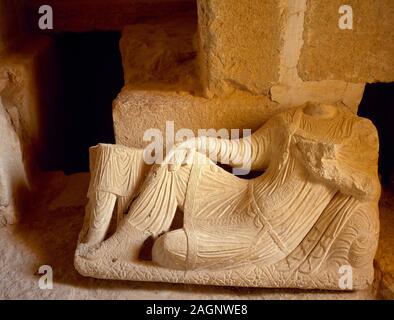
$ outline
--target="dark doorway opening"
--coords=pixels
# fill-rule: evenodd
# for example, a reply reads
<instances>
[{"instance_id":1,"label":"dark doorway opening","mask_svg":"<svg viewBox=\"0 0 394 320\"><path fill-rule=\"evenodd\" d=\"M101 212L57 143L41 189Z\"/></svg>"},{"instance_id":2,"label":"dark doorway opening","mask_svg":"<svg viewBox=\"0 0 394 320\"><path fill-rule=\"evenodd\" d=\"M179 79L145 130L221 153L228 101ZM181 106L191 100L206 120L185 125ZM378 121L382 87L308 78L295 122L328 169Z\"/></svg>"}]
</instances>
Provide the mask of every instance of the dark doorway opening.
<instances>
[{"instance_id":1,"label":"dark doorway opening","mask_svg":"<svg viewBox=\"0 0 394 320\"><path fill-rule=\"evenodd\" d=\"M99 143L115 143L112 116L112 102L120 91L123 85L123 71L119 46L120 32L89 32L87 33L64 33L54 35L54 39L57 56L57 64L60 70L58 79L61 92L56 100L57 125L61 127L62 137L57 141L62 140L57 148L59 162L51 167L62 170L67 174L89 171L89 148Z\"/></svg>"},{"instance_id":2,"label":"dark doorway opening","mask_svg":"<svg viewBox=\"0 0 394 320\"><path fill-rule=\"evenodd\" d=\"M380 148L379 155L379 171L383 185L387 185L393 182L394 174L394 83L375 83L373 84L367 84L365 90L363 98L359 107L358 115L370 119L378 129Z\"/></svg>"}]
</instances>

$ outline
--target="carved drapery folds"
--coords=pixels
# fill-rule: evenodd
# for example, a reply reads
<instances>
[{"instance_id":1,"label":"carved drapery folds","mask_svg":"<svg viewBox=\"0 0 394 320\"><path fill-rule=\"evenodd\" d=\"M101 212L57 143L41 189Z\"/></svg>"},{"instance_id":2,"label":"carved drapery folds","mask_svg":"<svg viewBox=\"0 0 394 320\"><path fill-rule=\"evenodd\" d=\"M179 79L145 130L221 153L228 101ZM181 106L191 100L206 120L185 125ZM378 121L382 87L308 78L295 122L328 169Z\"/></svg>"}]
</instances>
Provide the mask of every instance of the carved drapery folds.
<instances>
[{"instance_id":1,"label":"carved drapery folds","mask_svg":"<svg viewBox=\"0 0 394 320\"><path fill-rule=\"evenodd\" d=\"M373 279L373 259L377 245L379 224L377 203L380 195L380 186L377 174L378 143L376 130L368 120L357 117L344 108L309 103L300 107L288 110L272 118L251 136L251 168L265 172L260 176L249 181L233 175L220 167L198 149L193 149L193 161L173 169L165 163L148 166L143 162L143 151L115 145L99 145L91 150L91 166L92 176L85 222L74 264L81 274L98 278L264 287L288 287L334 289L365 288ZM244 153L243 141L224 141L216 138L215 145L234 153ZM138 254L148 237L153 237L152 261L139 261ZM176 210L184 211L184 226L178 230L169 230ZM352 286L340 287L342 266L351 268ZM112 234L107 233L116 207L118 218L117 230Z\"/></svg>"}]
</instances>

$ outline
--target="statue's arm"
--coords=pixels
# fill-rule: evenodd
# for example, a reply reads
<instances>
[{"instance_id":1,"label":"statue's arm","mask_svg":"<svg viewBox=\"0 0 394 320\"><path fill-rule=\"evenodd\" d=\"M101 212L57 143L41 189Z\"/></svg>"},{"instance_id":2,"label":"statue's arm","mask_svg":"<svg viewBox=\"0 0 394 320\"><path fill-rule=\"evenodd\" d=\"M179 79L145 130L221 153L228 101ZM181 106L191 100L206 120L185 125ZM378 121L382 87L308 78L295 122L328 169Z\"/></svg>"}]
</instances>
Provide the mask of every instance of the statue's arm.
<instances>
[{"instance_id":1,"label":"statue's arm","mask_svg":"<svg viewBox=\"0 0 394 320\"><path fill-rule=\"evenodd\" d=\"M268 123L251 135L251 136L238 139L225 139L209 137L200 137L195 139L196 150L207 155L210 159L224 164L228 164L233 167L242 167L249 166L253 170L261 171L267 168L271 152L269 151L271 138L273 129L272 125Z\"/></svg>"}]
</instances>

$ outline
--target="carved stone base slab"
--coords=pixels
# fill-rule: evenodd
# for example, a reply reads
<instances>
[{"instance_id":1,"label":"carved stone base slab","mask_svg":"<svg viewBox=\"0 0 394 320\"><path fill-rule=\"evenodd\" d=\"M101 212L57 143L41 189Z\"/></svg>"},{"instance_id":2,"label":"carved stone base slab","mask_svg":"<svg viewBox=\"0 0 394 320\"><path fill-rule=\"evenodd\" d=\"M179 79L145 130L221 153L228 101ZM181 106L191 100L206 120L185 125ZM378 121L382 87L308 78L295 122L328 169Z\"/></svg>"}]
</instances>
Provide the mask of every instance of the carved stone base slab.
<instances>
[{"instance_id":1,"label":"carved stone base slab","mask_svg":"<svg viewBox=\"0 0 394 320\"><path fill-rule=\"evenodd\" d=\"M336 269L327 270L314 274L304 274L297 272L292 274L278 271L275 266L260 267L258 266L250 266L232 270L224 270L212 271L208 270L192 271L187 271L173 270L161 267L149 262L143 262L133 263L121 260L111 259L89 260L78 255L78 249L75 259L75 266L79 273L86 276L102 279L122 280L177 283L222 286L253 287L276 288L290 288L340 290L352 290L349 288L340 288L340 275ZM366 289L373 282L374 276L374 271L372 265L359 269L353 269L353 290Z\"/></svg>"}]
</instances>

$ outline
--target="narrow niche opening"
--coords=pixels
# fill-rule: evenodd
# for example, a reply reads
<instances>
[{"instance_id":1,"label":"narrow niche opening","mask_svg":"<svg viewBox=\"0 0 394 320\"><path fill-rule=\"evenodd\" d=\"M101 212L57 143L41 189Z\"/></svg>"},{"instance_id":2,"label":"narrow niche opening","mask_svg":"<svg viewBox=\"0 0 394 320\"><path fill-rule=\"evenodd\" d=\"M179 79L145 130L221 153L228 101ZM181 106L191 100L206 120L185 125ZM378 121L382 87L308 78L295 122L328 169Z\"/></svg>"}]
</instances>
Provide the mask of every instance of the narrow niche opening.
<instances>
[{"instance_id":1,"label":"narrow niche opening","mask_svg":"<svg viewBox=\"0 0 394 320\"><path fill-rule=\"evenodd\" d=\"M379 172L382 184L388 186L394 187L394 82L390 83L379 83L367 84L365 90L361 103L359 107L358 115L369 119L373 122L377 129L379 136L380 151L379 152Z\"/></svg>"},{"instance_id":2,"label":"narrow niche opening","mask_svg":"<svg viewBox=\"0 0 394 320\"><path fill-rule=\"evenodd\" d=\"M57 132L61 132L62 137L57 137L58 143L56 149L57 155L51 164L52 169L62 170L67 174L89 171L89 148L99 143L115 143L112 116L112 102L120 91L123 85L123 71L119 44L121 32L87 32L85 33L62 33L54 35L54 40L57 60L59 85L60 89L56 101L57 106L52 112L58 113L51 119L56 119Z\"/></svg>"}]
</instances>

